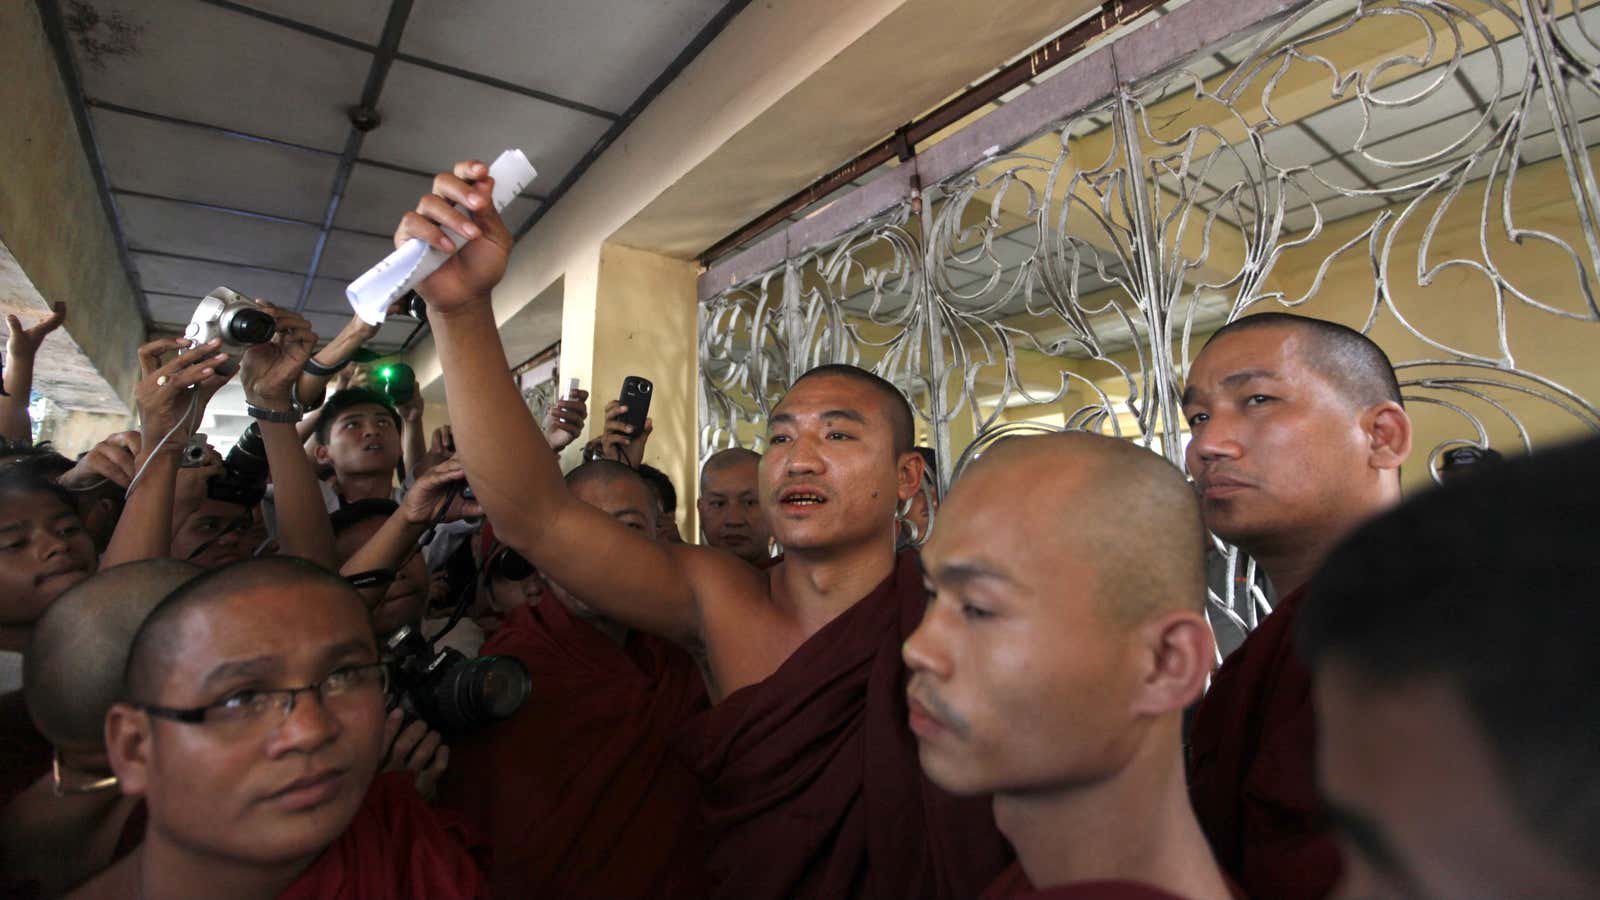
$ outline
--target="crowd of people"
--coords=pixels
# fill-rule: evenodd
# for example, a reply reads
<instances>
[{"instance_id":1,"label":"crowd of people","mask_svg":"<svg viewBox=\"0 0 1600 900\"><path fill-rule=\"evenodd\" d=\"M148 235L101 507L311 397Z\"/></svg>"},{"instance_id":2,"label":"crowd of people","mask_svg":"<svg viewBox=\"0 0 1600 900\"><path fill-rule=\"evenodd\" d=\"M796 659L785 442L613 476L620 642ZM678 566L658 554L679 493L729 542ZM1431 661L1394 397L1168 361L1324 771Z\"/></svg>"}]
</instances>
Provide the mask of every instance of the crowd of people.
<instances>
[{"instance_id":1,"label":"crowd of people","mask_svg":"<svg viewBox=\"0 0 1600 900\"><path fill-rule=\"evenodd\" d=\"M75 461L31 442L27 406L34 360L65 308L29 327L11 316L0 417L0 893L24 897L1097 898L1600 898L1599 611L1583 599L1600 579L1600 442L1579 443L1506 461L1481 453L1439 487L1402 501L1399 469L1413 459L1412 427L1389 360L1369 338L1342 326L1280 312L1249 315L1212 334L1185 376L1186 473L1129 441L1082 432L1006 439L985 450L936 505L906 397L866 369L826 364L801 376L772 408L762 451L727 449L704 460L697 490L700 542L681 539L671 479L643 463L649 434L612 401L581 464L564 472L557 454L586 434L589 394L574 389L537 422L511 377L489 300L512 250L481 161L442 172L395 233L454 253L421 287L442 366L450 425L425 436L421 395L396 397L351 360L375 331L358 319L322 347L304 318L260 300L274 336L246 347L158 338L139 349L138 430L114 434ZM1208 532L1249 552L1270 582L1274 608L1221 665L1207 606ZM208 399L237 377L255 425L225 458L193 436Z\"/></svg>"}]
</instances>

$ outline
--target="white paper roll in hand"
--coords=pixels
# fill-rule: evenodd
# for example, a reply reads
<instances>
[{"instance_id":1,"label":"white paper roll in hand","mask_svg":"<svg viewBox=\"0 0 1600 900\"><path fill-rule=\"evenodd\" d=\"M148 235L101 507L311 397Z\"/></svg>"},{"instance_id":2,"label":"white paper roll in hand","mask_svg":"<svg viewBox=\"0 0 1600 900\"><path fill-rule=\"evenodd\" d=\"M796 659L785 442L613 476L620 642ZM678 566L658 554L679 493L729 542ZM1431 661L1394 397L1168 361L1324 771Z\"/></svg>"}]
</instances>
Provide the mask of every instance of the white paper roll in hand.
<instances>
[{"instance_id":1,"label":"white paper roll in hand","mask_svg":"<svg viewBox=\"0 0 1600 900\"><path fill-rule=\"evenodd\" d=\"M370 325L382 324L390 305L438 269L451 255L414 237L353 282L346 289L347 299L358 317ZM520 149L511 149L502 153L489 168L488 175L494 179L492 198L495 211L501 211L536 177L537 172ZM447 227L445 231L458 250L468 239ZM465 213L470 212L458 204L456 208Z\"/></svg>"}]
</instances>

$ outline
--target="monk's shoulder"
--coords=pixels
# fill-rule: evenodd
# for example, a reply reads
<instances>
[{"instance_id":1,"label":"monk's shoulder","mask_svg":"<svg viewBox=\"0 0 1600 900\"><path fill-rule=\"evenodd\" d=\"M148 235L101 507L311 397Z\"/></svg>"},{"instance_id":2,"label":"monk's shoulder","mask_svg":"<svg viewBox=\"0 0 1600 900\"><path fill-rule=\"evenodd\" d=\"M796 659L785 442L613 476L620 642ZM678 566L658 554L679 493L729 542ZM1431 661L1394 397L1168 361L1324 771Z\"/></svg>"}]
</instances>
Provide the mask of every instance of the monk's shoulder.
<instances>
[{"instance_id":1,"label":"monk's shoulder","mask_svg":"<svg viewBox=\"0 0 1600 900\"><path fill-rule=\"evenodd\" d=\"M137 858L140 853L134 852L127 855L94 877L75 888L65 896L70 900L119 900L140 895L140 887L137 882Z\"/></svg>"},{"instance_id":2,"label":"monk's shoulder","mask_svg":"<svg viewBox=\"0 0 1600 900\"><path fill-rule=\"evenodd\" d=\"M733 620L747 626L771 615L771 570L759 570L731 554L707 547L679 544L675 548L700 612L703 628L714 621Z\"/></svg>"}]
</instances>

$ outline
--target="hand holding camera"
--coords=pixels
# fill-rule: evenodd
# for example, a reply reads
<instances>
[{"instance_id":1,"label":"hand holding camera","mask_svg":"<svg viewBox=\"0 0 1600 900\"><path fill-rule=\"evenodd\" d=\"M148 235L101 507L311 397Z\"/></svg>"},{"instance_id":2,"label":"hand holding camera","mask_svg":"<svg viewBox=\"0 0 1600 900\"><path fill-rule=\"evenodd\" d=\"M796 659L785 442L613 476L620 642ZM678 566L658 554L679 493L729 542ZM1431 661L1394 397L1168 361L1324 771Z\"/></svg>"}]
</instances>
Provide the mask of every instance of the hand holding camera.
<instances>
[{"instance_id":1,"label":"hand holding camera","mask_svg":"<svg viewBox=\"0 0 1600 900\"><path fill-rule=\"evenodd\" d=\"M217 352L222 345L221 339L213 339L198 345L192 345L184 338L163 338L144 344L137 353L144 376L135 389L135 400L139 413L146 448L153 452L157 442L167 439L167 445L176 451L182 448L188 432L178 435L183 426L193 427L198 423L205 404L231 376L224 370L231 359L227 353ZM173 350L182 351L170 361L162 363L161 356Z\"/></svg>"},{"instance_id":2,"label":"hand holding camera","mask_svg":"<svg viewBox=\"0 0 1600 900\"><path fill-rule=\"evenodd\" d=\"M271 328L258 327L253 334L268 333L268 340L256 343L244 351L241 363L241 381L248 402L255 406L276 411L290 411L295 405L294 388L317 340L308 320L265 301L256 301L254 309L266 316Z\"/></svg>"},{"instance_id":3,"label":"hand holding camera","mask_svg":"<svg viewBox=\"0 0 1600 900\"><path fill-rule=\"evenodd\" d=\"M652 382L638 376L629 376L624 382L620 398L607 404L606 411L606 427L601 442L603 458L623 462L635 468L642 464L646 443L653 430L653 421L647 416L653 392Z\"/></svg>"},{"instance_id":4,"label":"hand holding camera","mask_svg":"<svg viewBox=\"0 0 1600 900\"><path fill-rule=\"evenodd\" d=\"M406 493L402 506L407 521L415 525L427 525L483 515L482 506L475 500L461 495L467 484L465 468L456 460L446 460L439 463L420 476ZM449 497L448 507L440 508Z\"/></svg>"}]
</instances>

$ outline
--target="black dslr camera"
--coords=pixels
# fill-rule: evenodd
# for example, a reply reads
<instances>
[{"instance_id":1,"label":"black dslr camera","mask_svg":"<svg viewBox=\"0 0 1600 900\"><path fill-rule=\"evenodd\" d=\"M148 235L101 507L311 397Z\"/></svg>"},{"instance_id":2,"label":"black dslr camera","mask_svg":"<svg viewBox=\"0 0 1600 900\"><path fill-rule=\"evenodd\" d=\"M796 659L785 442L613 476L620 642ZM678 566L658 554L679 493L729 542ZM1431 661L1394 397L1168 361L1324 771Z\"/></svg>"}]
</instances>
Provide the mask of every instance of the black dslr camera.
<instances>
[{"instance_id":1,"label":"black dslr camera","mask_svg":"<svg viewBox=\"0 0 1600 900\"><path fill-rule=\"evenodd\" d=\"M240 436L237 442L224 459L224 472L211 477L206 484L209 499L249 506L257 504L264 498L269 470L258 424L252 422Z\"/></svg>"},{"instance_id":2,"label":"black dslr camera","mask_svg":"<svg viewBox=\"0 0 1600 900\"><path fill-rule=\"evenodd\" d=\"M470 659L450 647L436 650L427 638L408 625L391 634L385 643L391 675L388 709L401 708L409 719L419 718L444 736L461 736L514 715L531 693L531 678L522 662L511 656L492 656Z\"/></svg>"}]
</instances>

